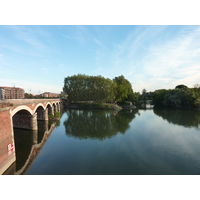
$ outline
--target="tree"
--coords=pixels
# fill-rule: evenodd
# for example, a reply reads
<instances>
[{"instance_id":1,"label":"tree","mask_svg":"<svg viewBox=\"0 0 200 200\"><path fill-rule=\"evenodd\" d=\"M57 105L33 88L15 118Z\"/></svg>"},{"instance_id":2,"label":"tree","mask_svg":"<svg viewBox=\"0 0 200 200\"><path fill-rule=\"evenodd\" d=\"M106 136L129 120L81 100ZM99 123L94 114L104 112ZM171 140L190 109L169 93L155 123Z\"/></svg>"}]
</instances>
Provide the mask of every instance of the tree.
<instances>
[{"instance_id":1,"label":"tree","mask_svg":"<svg viewBox=\"0 0 200 200\"><path fill-rule=\"evenodd\" d=\"M144 95L147 93L146 89L143 89L142 92L143 96Z\"/></svg>"},{"instance_id":2,"label":"tree","mask_svg":"<svg viewBox=\"0 0 200 200\"><path fill-rule=\"evenodd\" d=\"M89 100L97 102L99 102L114 101L116 92L116 83L114 83L114 81L107 78L107 79L101 76L90 76L78 74L79 75L70 76L66 77L64 81L64 85L63 90L67 93L69 102L73 101L77 102L78 101L85 101Z\"/></svg>"},{"instance_id":3,"label":"tree","mask_svg":"<svg viewBox=\"0 0 200 200\"><path fill-rule=\"evenodd\" d=\"M34 98L34 96L30 93L25 93L24 96L25 98L30 99Z\"/></svg>"},{"instance_id":4,"label":"tree","mask_svg":"<svg viewBox=\"0 0 200 200\"><path fill-rule=\"evenodd\" d=\"M142 97L143 101L147 102L146 101L146 93L147 93L146 89L143 89L142 92Z\"/></svg>"},{"instance_id":5,"label":"tree","mask_svg":"<svg viewBox=\"0 0 200 200\"><path fill-rule=\"evenodd\" d=\"M177 89L187 89L188 87L182 84L180 85L178 85L174 88Z\"/></svg>"},{"instance_id":6,"label":"tree","mask_svg":"<svg viewBox=\"0 0 200 200\"><path fill-rule=\"evenodd\" d=\"M164 106L163 101L164 103L164 98L166 94L167 90L165 89L159 89L161 90L157 90L154 92L153 99L153 103L155 107L158 106L156 107L160 107Z\"/></svg>"},{"instance_id":7,"label":"tree","mask_svg":"<svg viewBox=\"0 0 200 200\"><path fill-rule=\"evenodd\" d=\"M180 89L168 90L164 98L164 104L166 107L183 108L199 108L200 106L200 95L197 93L192 89L187 88L189 89L184 88L186 89Z\"/></svg>"},{"instance_id":8,"label":"tree","mask_svg":"<svg viewBox=\"0 0 200 200\"><path fill-rule=\"evenodd\" d=\"M123 75L116 77L113 79L116 84L116 99L117 101L132 100L134 97L134 95L131 83L126 79L125 79Z\"/></svg>"}]
</instances>

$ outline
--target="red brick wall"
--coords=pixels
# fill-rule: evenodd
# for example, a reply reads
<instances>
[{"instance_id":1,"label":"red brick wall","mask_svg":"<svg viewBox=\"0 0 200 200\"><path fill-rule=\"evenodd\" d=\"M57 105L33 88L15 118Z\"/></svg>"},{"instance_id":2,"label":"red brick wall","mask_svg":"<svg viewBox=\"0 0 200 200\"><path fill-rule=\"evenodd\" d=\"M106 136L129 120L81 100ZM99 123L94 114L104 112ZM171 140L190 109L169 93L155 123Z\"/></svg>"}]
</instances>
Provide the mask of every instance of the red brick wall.
<instances>
[{"instance_id":1,"label":"red brick wall","mask_svg":"<svg viewBox=\"0 0 200 200\"><path fill-rule=\"evenodd\" d=\"M4 167L13 160L13 157L15 157L15 151L13 150L10 151L10 155L9 156L8 149L8 145L10 144L14 145L13 131L11 122L12 122L10 118L10 111L8 110L4 110L6 111L0 111L0 171L1 173Z\"/></svg>"}]
</instances>

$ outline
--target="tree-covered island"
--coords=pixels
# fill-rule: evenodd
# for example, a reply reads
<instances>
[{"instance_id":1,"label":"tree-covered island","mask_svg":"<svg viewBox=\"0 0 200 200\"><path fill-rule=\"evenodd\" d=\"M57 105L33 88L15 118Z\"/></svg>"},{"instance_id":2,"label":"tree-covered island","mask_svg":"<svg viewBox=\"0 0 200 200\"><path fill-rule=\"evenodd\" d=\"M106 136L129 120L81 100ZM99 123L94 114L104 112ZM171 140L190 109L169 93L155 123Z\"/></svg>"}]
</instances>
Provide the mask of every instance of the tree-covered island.
<instances>
[{"instance_id":1,"label":"tree-covered island","mask_svg":"<svg viewBox=\"0 0 200 200\"><path fill-rule=\"evenodd\" d=\"M125 102L127 101L129 102L136 101L137 98L133 91L132 87L130 82L126 79L122 75L114 78L114 79L105 78L101 76L92 76L79 74L77 75L69 76L65 78L64 83L63 91L68 95L68 101L71 105L72 101L73 103L82 102L92 102L97 104L95 105L102 107L106 105L105 103Z\"/></svg>"},{"instance_id":2,"label":"tree-covered island","mask_svg":"<svg viewBox=\"0 0 200 200\"><path fill-rule=\"evenodd\" d=\"M183 84L175 86L175 89L160 89L153 92L147 92L146 89L143 89L142 94L134 92L131 84L123 75L116 77L113 79L105 78L102 76L92 76L79 74L77 75L69 76L64 79L64 85L63 90L68 96L68 100L69 104L76 103L81 103L85 105L84 102L91 102L98 108L110 108L110 104L116 103L119 105L135 105L136 107L140 107L142 103L146 103L149 99L155 107L168 107L172 108L195 109L200 109L200 85L196 84L193 88L189 88Z\"/></svg>"}]
</instances>

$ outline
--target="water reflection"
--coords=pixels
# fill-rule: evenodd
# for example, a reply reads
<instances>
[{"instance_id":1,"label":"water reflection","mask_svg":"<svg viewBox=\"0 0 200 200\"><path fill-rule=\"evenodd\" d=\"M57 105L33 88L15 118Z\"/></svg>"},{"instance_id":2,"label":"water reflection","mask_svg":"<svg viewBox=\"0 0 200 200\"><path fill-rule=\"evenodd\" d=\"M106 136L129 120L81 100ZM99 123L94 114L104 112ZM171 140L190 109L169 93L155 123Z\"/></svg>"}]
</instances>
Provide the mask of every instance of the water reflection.
<instances>
[{"instance_id":1,"label":"water reflection","mask_svg":"<svg viewBox=\"0 0 200 200\"><path fill-rule=\"evenodd\" d=\"M114 136L119 133L124 134L129 127L130 127L129 123L134 119L136 114L139 111L135 110L126 110L128 111L123 110L119 112L110 111L95 110L91 111L85 110L68 110L67 113L68 117L64 123L65 128L67 136L71 136L76 137L82 139L89 139L87 138L103 140L107 138L110 138Z\"/></svg>"},{"instance_id":2,"label":"water reflection","mask_svg":"<svg viewBox=\"0 0 200 200\"><path fill-rule=\"evenodd\" d=\"M15 150L16 156L16 161L14 167L14 174L24 174L27 169L27 168L36 156L37 156L45 142L46 141L53 130L55 126L55 123L48 123L48 121L38 121L38 130L36 131L27 130L19 129L14 129Z\"/></svg>"},{"instance_id":3,"label":"water reflection","mask_svg":"<svg viewBox=\"0 0 200 200\"><path fill-rule=\"evenodd\" d=\"M53 131L53 133L36 159L29 169L25 174L58 175L71 174L78 175L112 175L131 175L136 174L140 175L151 174L157 175L158 174L200 174L200 137L199 130L192 128L185 128L183 125L177 126L162 119L162 115L158 116L153 110L139 110L140 114L136 111L121 111L117 113L98 110L67 110L62 117L60 126ZM185 113L186 117L189 114Z\"/></svg>"},{"instance_id":4,"label":"water reflection","mask_svg":"<svg viewBox=\"0 0 200 200\"><path fill-rule=\"evenodd\" d=\"M186 127L186 128L190 128L195 127L196 129L200 129L200 112L195 110L187 110L169 109L154 109L154 113L159 116L166 120L170 123L172 123L176 125L180 125Z\"/></svg>"}]
</instances>

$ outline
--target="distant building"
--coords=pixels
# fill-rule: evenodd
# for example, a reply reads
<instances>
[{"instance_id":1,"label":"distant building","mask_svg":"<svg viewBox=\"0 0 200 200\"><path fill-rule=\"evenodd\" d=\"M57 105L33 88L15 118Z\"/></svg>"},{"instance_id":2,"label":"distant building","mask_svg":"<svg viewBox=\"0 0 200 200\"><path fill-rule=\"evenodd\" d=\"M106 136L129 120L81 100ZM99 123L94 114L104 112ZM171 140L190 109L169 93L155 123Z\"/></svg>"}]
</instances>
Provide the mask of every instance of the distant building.
<instances>
[{"instance_id":1,"label":"distant building","mask_svg":"<svg viewBox=\"0 0 200 200\"><path fill-rule=\"evenodd\" d=\"M23 99L24 97L24 89L15 87L1 87L0 85L0 99Z\"/></svg>"},{"instance_id":2,"label":"distant building","mask_svg":"<svg viewBox=\"0 0 200 200\"><path fill-rule=\"evenodd\" d=\"M40 95L47 98L55 98L59 96L59 94L57 93L45 92Z\"/></svg>"},{"instance_id":3,"label":"distant building","mask_svg":"<svg viewBox=\"0 0 200 200\"><path fill-rule=\"evenodd\" d=\"M5 99L5 90L2 88L0 88L0 99Z\"/></svg>"},{"instance_id":4,"label":"distant building","mask_svg":"<svg viewBox=\"0 0 200 200\"><path fill-rule=\"evenodd\" d=\"M60 94L62 98L67 98L69 96L65 93L67 92L60 91L62 92Z\"/></svg>"}]
</instances>

